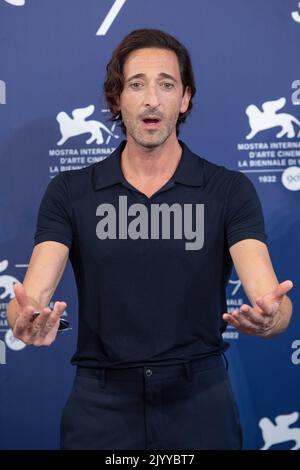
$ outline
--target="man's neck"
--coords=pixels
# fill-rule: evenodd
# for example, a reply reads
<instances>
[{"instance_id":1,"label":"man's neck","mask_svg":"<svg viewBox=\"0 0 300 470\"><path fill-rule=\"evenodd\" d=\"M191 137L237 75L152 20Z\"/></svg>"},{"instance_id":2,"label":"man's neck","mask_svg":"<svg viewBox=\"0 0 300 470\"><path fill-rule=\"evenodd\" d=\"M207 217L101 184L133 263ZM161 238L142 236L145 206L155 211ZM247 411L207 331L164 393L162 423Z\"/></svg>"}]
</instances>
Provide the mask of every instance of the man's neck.
<instances>
[{"instance_id":1,"label":"man's neck","mask_svg":"<svg viewBox=\"0 0 300 470\"><path fill-rule=\"evenodd\" d=\"M148 148L140 146L129 136L125 147L121 155L121 167L125 178L129 180L150 181L157 180L170 177L175 172L181 157L182 149L176 136L168 139L160 146L153 148Z\"/></svg>"}]
</instances>

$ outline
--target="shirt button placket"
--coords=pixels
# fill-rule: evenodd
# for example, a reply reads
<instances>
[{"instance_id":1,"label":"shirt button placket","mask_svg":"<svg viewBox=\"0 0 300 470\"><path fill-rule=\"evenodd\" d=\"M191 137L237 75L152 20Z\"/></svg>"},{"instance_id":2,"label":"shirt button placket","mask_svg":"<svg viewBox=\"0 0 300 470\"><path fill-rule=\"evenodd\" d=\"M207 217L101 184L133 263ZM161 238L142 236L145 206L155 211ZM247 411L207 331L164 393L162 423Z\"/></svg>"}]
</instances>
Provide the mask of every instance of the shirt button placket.
<instances>
[{"instance_id":1,"label":"shirt button placket","mask_svg":"<svg viewBox=\"0 0 300 470\"><path fill-rule=\"evenodd\" d=\"M153 374L153 370L148 367L144 369L145 383L145 418L146 422L147 444L147 448L151 449L155 448L159 448L159 423L157 419L157 407L159 407L159 399L158 395L157 384L151 380Z\"/></svg>"}]
</instances>

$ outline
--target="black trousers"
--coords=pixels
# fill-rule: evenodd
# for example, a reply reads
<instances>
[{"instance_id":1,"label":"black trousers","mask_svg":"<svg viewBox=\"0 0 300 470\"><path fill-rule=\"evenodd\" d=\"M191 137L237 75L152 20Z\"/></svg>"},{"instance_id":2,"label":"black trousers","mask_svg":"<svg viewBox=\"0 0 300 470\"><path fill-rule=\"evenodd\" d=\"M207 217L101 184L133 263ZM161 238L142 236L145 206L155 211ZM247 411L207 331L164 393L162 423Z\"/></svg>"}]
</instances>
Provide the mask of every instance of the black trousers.
<instances>
[{"instance_id":1,"label":"black trousers","mask_svg":"<svg viewBox=\"0 0 300 470\"><path fill-rule=\"evenodd\" d=\"M238 450L242 449L242 434L237 406L232 391L227 371L221 354L186 363L163 366L151 365L122 369L106 369L93 370L78 367L71 392L63 411L61 421L61 449L131 450L149 449L154 450L190 449L197 450L219 449Z\"/></svg>"}]
</instances>

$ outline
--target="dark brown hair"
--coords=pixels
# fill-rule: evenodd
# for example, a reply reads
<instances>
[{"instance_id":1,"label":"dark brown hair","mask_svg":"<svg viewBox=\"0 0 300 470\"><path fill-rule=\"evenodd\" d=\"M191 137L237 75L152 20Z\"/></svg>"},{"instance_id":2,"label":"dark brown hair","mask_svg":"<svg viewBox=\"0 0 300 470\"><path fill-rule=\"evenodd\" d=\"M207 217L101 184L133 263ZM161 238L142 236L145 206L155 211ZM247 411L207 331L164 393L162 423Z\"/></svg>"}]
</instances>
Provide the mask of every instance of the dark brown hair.
<instances>
[{"instance_id":1,"label":"dark brown hair","mask_svg":"<svg viewBox=\"0 0 300 470\"><path fill-rule=\"evenodd\" d=\"M126 129L122 120L121 114L118 110L118 99L123 89L124 85L123 67L127 56L131 52L137 49L152 47L174 51L177 55L183 88L183 95L188 86L191 93L191 97L187 111L179 114L176 126L176 133L179 134L179 127L181 123L185 121L193 106L192 99L196 92L195 81L190 56L186 48L174 37L158 29L147 29L145 28L132 31L121 42L113 52L110 62L106 65L106 78L103 87L104 94L111 114L110 120L119 122L125 135Z\"/></svg>"}]
</instances>

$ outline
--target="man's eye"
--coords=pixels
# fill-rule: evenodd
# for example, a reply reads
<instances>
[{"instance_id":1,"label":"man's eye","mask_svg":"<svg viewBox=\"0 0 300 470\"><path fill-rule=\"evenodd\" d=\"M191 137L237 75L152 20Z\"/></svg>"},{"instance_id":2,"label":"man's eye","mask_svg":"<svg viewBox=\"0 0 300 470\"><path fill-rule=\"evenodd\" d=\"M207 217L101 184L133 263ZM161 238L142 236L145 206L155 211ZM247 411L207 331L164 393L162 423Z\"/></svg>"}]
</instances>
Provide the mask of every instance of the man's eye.
<instances>
[{"instance_id":1,"label":"man's eye","mask_svg":"<svg viewBox=\"0 0 300 470\"><path fill-rule=\"evenodd\" d=\"M129 85L129 86L134 89L136 89L140 87L141 86L143 85L139 82L134 82Z\"/></svg>"},{"instance_id":2,"label":"man's eye","mask_svg":"<svg viewBox=\"0 0 300 470\"><path fill-rule=\"evenodd\" d=\"M164 85L162 86L168 89L170 89L174 87L174 84L172 83L165 82L161 85Z\"/></svg>"}]
</instances>

